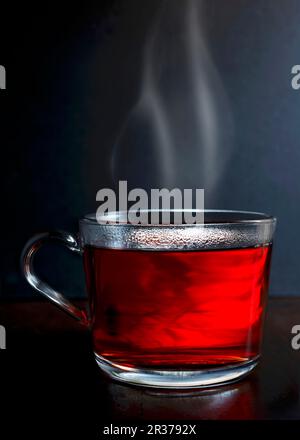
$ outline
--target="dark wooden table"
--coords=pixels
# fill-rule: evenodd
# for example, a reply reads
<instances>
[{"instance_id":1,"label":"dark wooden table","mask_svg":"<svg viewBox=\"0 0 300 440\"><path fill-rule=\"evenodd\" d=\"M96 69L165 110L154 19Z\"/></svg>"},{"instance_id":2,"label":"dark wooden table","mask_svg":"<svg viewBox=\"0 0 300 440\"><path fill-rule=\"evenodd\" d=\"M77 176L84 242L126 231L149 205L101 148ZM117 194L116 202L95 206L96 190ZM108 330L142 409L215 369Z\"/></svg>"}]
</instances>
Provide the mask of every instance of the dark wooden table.
<instances>
[{"instance_id":1,"label":"dark wooden table","mask_svg":"<svg viewBox=\"0 0 300 440\"><path fill-rule=\"evenodd\" d=\"M269 301L266 322L262 361L259 367L247 378L235 384L214 389L187 391L163 391L126 386L106 379L100 372L93 359L89 333L80 325L47 302L1 303L0 308L0 324L6 326L7 336L7 349L0 351L1 359L1 401L5 403L5 413L10 421L9 415L16 414L19 422L38 419L49 425L50 418L53 427L63 424L70 427L96 426L109 421L121 421L125 423L136 420L143 422L153 420L300 420L300 350L294 350L291 345L291 327L300 323L300 298L274 298Z\"/></svg>"}]
</instances>

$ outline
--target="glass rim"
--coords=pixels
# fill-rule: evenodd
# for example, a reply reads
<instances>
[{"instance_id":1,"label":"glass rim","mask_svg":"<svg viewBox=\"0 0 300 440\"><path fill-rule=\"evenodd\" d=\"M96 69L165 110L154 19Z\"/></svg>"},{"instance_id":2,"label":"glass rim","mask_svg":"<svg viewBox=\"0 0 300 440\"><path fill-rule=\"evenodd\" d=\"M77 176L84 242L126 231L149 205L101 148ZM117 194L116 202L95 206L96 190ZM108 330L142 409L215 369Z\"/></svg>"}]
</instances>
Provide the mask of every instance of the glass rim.
<instances>
[{"instance_id":1,"label":"glass rim","mask_svg":"<svg viewBox=\"0 0 300 440\"><path fill-rule=\"evenodd\" d=\"M103 216L102 215L103 223L97 221L96 214L94 213L85 215L80 221L80 223L98 226L121 227L137 227L141 228L150 227L156 227L167 228L180 227L223 226L231 226L229 225L239 226L263 224L275 224L277 220L276 217L265 213L254 211L235 210L217 209L206 209L202 210L196 209L187 209L184 208L180 209L143 209L138 212L150 214L152 212L161 213L165 212L174 213L204 213L204 223L159 223L155 224L149 223L131 223L127 220L125 221L119 220L122 215L127 219L128 210L116 211L111 211ZM236 219L229 219L226 221L211 221L205 222L205 214L217 214L230 216L231 215L236 216ZM119 217L118 221L114 218L117 216ZM110 217L115 219L110 221Z\"/></svg>"}]
</instances>

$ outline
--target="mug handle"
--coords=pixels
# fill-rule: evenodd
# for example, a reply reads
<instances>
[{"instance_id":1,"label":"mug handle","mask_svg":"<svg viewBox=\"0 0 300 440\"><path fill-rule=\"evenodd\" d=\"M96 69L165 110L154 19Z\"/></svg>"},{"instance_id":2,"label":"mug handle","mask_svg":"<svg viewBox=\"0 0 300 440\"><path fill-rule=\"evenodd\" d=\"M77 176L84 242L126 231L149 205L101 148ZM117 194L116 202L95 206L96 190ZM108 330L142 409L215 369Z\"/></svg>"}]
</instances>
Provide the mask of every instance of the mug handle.
<instances>
[{"instance_id":1,"label":"mug handle","mask_svg":"<svg viewBox=\"0 0 300 440\"><path fill-rule=\"evenodd\" d=\"M62 231L53 231L38 234L34 236L26 243L22 252L21 261L22 271L29 284L36 290L48 298L52 302L78 321L85 326L89 326L89 320L87 311L79 308L73 304L60 293L58 292L43 281L39 279L34 270L33 263L34 257L37 251L45 244L51 241L65 245L70 250L79 254L81 254L81 248L78 239L72 234Z\"/></svg>"}]
</instances>

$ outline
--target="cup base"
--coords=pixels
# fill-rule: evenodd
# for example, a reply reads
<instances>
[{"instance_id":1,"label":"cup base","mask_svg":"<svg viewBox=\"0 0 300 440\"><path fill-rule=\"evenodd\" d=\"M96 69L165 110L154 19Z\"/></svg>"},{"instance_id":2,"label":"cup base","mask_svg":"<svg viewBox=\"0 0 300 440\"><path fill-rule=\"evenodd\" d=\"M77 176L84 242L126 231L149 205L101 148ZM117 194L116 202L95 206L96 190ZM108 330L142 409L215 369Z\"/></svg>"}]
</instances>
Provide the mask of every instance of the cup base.
<instances>
[{"instance_id":1,"label":"cup base","mask_svg":"<svg viewBox=\"0 0 300 440\"><path fill-rule=\"evenodd\" d=\"M95 353L95 358L97 363L101 370L107 374L111 378L124 383L146 387L176 389L203 388L219 385L225 385L238 380L249 374L258 364L259 356L247 361L225 367L197 370L182 370L178 371L170 370L148 369L138 369L115 364L109 361Z\"/></svg>"}]
</instances>

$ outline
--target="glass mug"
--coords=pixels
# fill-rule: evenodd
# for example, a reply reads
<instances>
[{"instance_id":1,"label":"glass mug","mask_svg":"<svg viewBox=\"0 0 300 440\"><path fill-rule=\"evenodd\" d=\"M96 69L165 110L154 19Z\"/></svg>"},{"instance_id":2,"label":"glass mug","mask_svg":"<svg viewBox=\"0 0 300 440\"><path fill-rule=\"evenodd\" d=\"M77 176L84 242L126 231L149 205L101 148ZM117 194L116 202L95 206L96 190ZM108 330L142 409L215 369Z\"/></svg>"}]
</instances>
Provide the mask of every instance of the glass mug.
<instances>
[{"instance_id":1,"label":"glass mug","mask_svg":"<svg viewBox=\"0 0 300 440\"><path fill-rule=\"evenodd\" d=\"M267 296L273 236L277 219L265 214L250 212L205 210L203 224L127 224L127 212L117 212L119 223L115 222L114 212L111 217L105 217L106 224L97 223L95 215L88 215L79 222L79 232L77 236L60 231L36 235L25 246L22 257L23 271L27 280L34 288L83 324L91 329L95 358L100 368L112 378L135 385L171 388L183 388L202 387L228 383L241 378L253 370L259 361L264 315ZM33 256L43 244L50 240L62 243L69 249L83 256L89 306L88 310L79 309L63 296L37 277L33 268Z\"/></svg>"}]
</instances>

